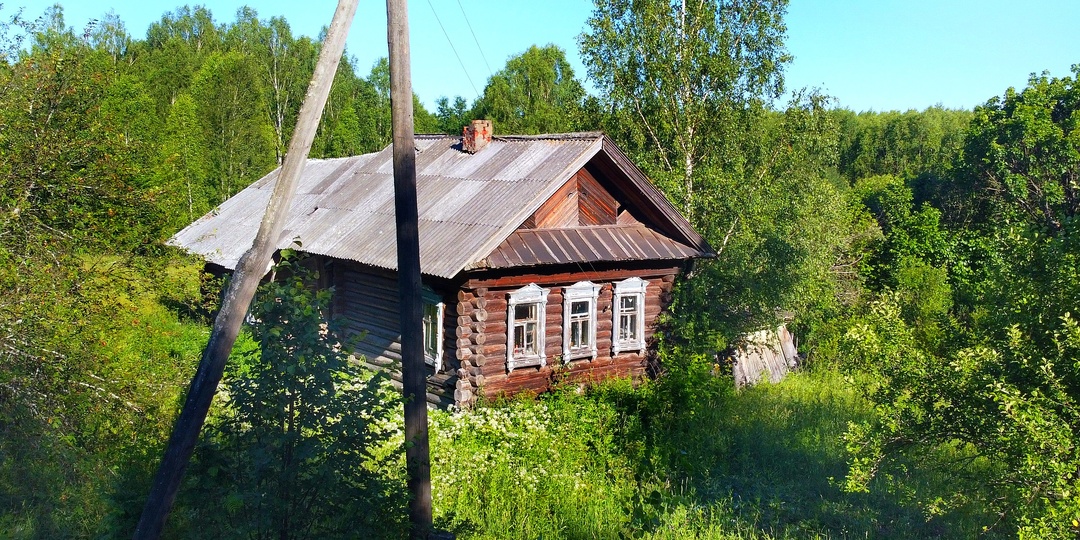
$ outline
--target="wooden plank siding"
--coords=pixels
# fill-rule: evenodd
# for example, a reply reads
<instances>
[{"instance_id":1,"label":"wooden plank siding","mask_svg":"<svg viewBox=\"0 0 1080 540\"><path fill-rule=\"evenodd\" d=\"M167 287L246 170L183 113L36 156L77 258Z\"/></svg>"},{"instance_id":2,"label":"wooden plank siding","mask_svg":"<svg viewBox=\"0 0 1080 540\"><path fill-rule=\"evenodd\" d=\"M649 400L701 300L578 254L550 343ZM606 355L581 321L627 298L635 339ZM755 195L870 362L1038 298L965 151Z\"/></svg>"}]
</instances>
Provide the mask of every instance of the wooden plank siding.
<instances>
[{"instance_id":1,"label":"wooden plank siding","mask_svg":"<svg viewBox=\"0 0 1080 540\"><path fill-rule=\"evenodd\" d=\"M389 272L366 268L360 265L343 261L336 261L334 265L335 301L335 315L341 316L346 336L356 339L352 349L362 364L370 368L388 371L396 387L401 387L401 354L398 300L398 287L396 275ZM455 369L456 359L451 363L454 353L451 335L445 329L449 326L448 322L452 307L448 302L444 322L444 368L439 374L429 367L427 401L433 406L444 407L454 404L454 391L457 381Z\"/></svg>"},{"instance_id":2,"label":"wooden plank siding","mask_svg":"<svg viewBox=\"0 0 1080 540\"><path fill-rule=\"evenodd\" d=\"M617 223L616 215L618 203L613 195L587 170L583 168L577 174L575 178L579 194L579 220L578 225L584 226L595 225L612 225Z\"/></svg>"},{"instance_id":3,"label":"wooden plank siding","mask_svg":"<svg viewBox=\"0 0 1080 540\"><path fill-rule=\"evenodd\" d=\"M579 198L577 177L573 177L567 182L533 214L535 228L557 228L578 226L579 217Z\"/></svg>"},{"instance_id":4,"label":"wooden plank siding","mask_svg":"<svg viewBox=\"0 0 1080 540\"><path fill-rule=\"evenodd\" d=\"M587 170L582 168L522 224L520 228L529 229L560 228L599 225L613 225L617 223L618 202L608 189Z\"/></svg>"}]
</instances>

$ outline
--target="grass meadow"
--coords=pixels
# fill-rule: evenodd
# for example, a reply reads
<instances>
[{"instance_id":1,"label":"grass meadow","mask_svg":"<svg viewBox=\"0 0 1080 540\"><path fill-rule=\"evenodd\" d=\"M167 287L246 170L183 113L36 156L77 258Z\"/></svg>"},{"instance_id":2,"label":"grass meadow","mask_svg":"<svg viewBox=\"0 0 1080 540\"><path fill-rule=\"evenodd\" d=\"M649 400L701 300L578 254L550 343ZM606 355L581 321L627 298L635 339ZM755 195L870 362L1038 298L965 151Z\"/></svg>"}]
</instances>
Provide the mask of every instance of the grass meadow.
<instances>
[{"instance_id":1,"label":"grass meadow","mask_svg":"<svg viewBox=\"0 0 1080 540\"><path fill-rule=\"evenodd\" d=\"M872 415L849 381L835 370L823 368L793 374L780 383L735 391L729 379L693 370L635 386L626 381L605 383L584 392L574 385L548 395L488 404L469 412L435 412L432 417L433 485L436 525L467 539L613 538L674 539L869 538L967 538L978 535L992 520L975 506L943 503L953 491L949 475L933 472L947 466L947 460L935 455L874 480L869 493L850 493L841 489L847 468L844 434L850 423Z\"/></svg>"}]
</instances>

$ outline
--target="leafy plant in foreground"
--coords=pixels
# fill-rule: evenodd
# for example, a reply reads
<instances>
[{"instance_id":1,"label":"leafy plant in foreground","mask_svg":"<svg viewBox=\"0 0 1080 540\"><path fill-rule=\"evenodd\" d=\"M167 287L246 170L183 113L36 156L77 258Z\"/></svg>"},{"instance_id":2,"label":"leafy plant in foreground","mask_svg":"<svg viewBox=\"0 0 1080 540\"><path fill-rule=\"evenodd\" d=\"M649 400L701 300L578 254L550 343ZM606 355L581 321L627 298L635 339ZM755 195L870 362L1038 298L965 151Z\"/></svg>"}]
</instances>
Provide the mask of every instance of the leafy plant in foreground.
<instances>
[{"instance_id":1,"label":"leafy plant in foreground","mask_svg":"<svg viewBox=\"0 0 1080 540\"><path fill-rule=\"evenodd\" d=\"M873 305L870 314L847 334L848 351L869 376L864 391L877 413L873 420L852 424L846 436L852 467L845 484L852 491L866 490L868 481L897 462L897 458L947 451L956 457L952 472L959 480L976 478L982 494L964 490L971 482L957 482L954 503L981 496L1001 519L996 523L985 523L985 527L1017 527L1022 538L1072 538L1072 520L1080 518L1080 480L1076 477L1080 466L1075 433L1080 423L1080 411L1071 382L1080 350L1080 326L1069 312L1044 328L1009 326L1005 340L964 348L943 358L925 350L900 316L895 298L886 297ZM1041 349L1036 343L1047 338L1052 345Z\"/></svg>"},{"instance_id":2,"label":"leafy plant in foreground","mask_svg":"<svg viewBox=\"0 0 1080 540\"><path fill-rule=\"evenodd\" d=\"M399 402L383 373L367 373L351 360L339 341L333 324L325 321L330 291L314 291L307 286L309 274L286 259L277 270L285 279L264 285L255 302L250 332L257 346L237 353L225 378L226 401L223 412L211 426L187 495L195 498L200 528L192 533L204 539L210 529L223 538L363 538L401 536L405 503L403 482L388 471L389 453L385 450L396 432L389 419Z\"/></svg>"}]
</instances>

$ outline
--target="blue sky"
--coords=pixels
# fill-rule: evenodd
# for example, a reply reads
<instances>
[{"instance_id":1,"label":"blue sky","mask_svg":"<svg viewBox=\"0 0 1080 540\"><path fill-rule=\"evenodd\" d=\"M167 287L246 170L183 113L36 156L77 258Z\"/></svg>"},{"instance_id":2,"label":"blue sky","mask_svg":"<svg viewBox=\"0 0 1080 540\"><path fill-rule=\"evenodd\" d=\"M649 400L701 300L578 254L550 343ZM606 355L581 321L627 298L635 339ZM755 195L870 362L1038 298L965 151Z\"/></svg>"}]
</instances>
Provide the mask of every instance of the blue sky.
<instances>
[{"instance_id":1,"label":"blue sky","mask_svg":"<svg viewBox=\"0 0 1080 540\"><path fill-rule=\"evenodd\" d=\"M1023 88L1030 73L1048 70L1053 76L1070 76L1070 65L1080 62L1080 1L1070 0L935 0L792 0L788 10L788 50L795 58L785 71L788 88L816 87L835 98L835 104L858 111L923 109L937 104L955 108L971 108L1012 87ZM437 97L462 95L471 102L481 91L492 72L503 68L507 59L534 44L554 43L564 49L579 78L587 77L577 51L577 36L584 30L592 3L580 0L521 1L517 0L411 0L410 11L414 89L431 111ZM262 18L285 16L295 34L314 36L331 19L337 0L205 0L218 23L233 21L238 6L251 5ZM143 38L148 25L184 2L158 2L143 0L82 0L63 2L66 23L77 30L111 10L118 14L132 36ZM363 76L377 58L386 55L386 3L363 0L350 32L348 51ZM0 16L7 19L19 6L30 19L39 15L53 2L45 0L1 0Z\"/></svg>"}]
</instances>

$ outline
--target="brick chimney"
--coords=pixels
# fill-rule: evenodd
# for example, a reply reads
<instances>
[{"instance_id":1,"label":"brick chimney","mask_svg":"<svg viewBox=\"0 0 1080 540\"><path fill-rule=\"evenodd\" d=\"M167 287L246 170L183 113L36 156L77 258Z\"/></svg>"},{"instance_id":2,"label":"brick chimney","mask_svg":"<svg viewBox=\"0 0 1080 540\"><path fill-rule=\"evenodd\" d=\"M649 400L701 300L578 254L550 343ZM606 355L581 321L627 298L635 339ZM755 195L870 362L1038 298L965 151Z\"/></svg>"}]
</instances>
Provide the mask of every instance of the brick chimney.
<instances>
[{"instance_id":1,"label":"brick chimney","mask_svg":"<svg viewBox=\"0 0 1080 540\"><path fill-rule=\"evenodd\" d=\"M463 127L462 145L462 149L470 154L474 154L484 148L492 140L492 122L489 120L473 120L470 125Z\"/></svg>"}]
</instances>

